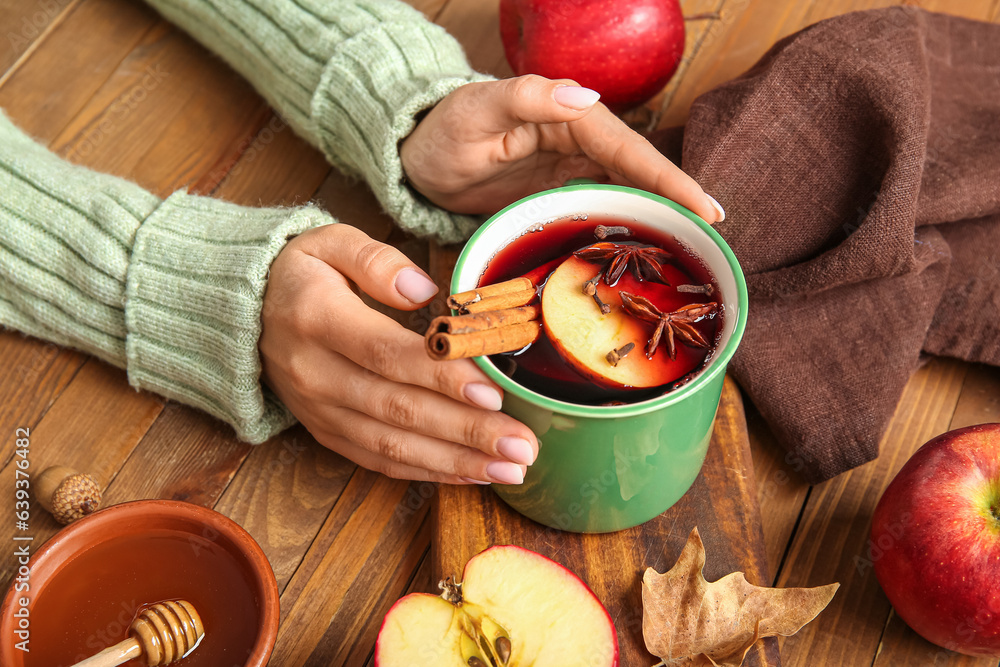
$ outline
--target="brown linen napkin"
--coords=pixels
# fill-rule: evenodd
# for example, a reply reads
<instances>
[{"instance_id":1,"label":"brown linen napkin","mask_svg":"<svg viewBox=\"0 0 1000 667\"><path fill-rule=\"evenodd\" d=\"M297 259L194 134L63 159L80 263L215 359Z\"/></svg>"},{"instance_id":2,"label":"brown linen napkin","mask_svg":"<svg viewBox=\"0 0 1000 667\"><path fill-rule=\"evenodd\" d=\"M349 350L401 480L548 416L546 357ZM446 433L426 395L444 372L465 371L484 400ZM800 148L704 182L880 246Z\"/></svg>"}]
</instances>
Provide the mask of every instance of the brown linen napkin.
<instances>
[{"instance_id":1,"label":"brown linen napkin","mask_svg":"<svg viewBox=\"0 0 1000 667\"><path fill-rule=\"evenodd\" d=\"M1000 27L905 7L848 14L816 24L778 43L747 74L698 98L683 134L682 166L725 206L729 218L716 227L734 249L748 277L750 309L745 339L730 368L789 453L785 459L811 483L827 479L877 457L879 440L922 351L1000 366ZM651 137L666 153L679 137L668 132Z\"/></svg>"}]
</instances>

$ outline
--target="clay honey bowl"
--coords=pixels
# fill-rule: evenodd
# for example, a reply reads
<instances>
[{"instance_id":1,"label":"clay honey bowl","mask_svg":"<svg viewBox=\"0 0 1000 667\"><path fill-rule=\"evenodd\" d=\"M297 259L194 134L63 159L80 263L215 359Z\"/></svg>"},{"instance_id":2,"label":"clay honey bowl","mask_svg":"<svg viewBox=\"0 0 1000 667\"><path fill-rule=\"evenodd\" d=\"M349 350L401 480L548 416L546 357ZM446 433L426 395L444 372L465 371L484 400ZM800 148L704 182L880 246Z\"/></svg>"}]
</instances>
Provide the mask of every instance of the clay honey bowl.
<instances>
[{"instance_id":1,"label":"clay honey bowl","mask_svg":"<svg viewBox=\"0 0 1000 667\"><path fill-rule=\"evenodd\" d=\"M65 527L31 555L29 576L30 592L19 591L17 570L0 610L0 634L12 640L0 642L0 664L10 667L50 667L73 664L125 638L130 624L141 606L165 600L189 599L205 622L205 639L182 663L185 667L264 667L276 641L279 619L279 600L276 580L266 556L250 535L231 519L210 509L188 503L166 500L141 500L110 506ZM31 652L17 649L26 607Z\"/></svg>"}]
</instances>

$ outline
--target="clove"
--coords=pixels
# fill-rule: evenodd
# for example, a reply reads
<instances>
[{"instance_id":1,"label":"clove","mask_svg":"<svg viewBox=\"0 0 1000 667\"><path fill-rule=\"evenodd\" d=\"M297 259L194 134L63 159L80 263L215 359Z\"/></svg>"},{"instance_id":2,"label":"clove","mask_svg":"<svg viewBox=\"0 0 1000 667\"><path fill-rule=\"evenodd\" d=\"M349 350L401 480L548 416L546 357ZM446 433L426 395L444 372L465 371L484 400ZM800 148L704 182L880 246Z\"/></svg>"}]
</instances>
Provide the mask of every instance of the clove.
<instances>
[{"instance_id":1,"label":"clove","mask_svg":"<svg viewBox=\"0 0 1000 667\"><path fill-rule=\"evenodd\" d=\"M600 299L599 295L595 292L593 296L594 301L598 306L602 314L605 315L609 314L611 311L611 306Z\"/></svg>"},{"instance_id":2,"label":"clove","mask_svg":"<svg viewBox=\"0 0 1000 667\"><path fill-rule=\"evenodd\" d=\"M702 294L706 296L712 296L715 290L711 282L703 285L696 285L692 284L680 285L676 287L677 292L681 293Z\"/></svg>"},{"instance_id":3,"label":"clove","mask_svg":"<svg viewBox=\"0 0 1000 667\"><path fill-rule=\"evenodd\" d=\"M598 225L594 231L594 236L599 240L603 240L612 235L621 235L630 236L632 231L627 227L623 226L612 226Z\"/></svg>"},{"instance_id":4,"label":"clove","mask_svg":"<svg viewBox=\"0 0 1000 667\"><path fill-rule=\"evenodd\" d=\"M621 347L610 351L606 356L607 361L613 366L617 366L619 361L630 353L635 346L634 342L630 342Z\"/></svg>"},{"instance_id":5,"label":"clove","mask_svg":"<svg viewBox=\"0 0 1000 667\"><path fill-rule=\"evenodd\" d=\"M597 285L603 273L598 273L596 276L584 283L582 292L592 297L599 308L602 314L606 315L611 312L611 306L601 300L597 292Z\"/></svg>"}]
</instances>

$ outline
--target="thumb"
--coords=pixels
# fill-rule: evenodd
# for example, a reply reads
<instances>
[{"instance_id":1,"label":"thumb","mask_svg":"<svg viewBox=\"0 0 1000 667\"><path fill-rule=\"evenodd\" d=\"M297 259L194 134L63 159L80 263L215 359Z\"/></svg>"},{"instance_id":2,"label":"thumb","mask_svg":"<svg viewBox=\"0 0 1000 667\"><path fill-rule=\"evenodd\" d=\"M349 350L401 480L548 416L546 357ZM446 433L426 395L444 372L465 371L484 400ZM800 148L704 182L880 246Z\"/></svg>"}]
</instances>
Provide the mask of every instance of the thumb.
<instances>
[{"instance_id":1,"label":"thumb","mask_svg":"<svg viewBox=\"0 0 1000 667\"><path fill-rule=\"evenodd\" d=\"M347 224L334 224L308 231L310 244L304 248L307 253L324 262L358 285L362 291L382 303L401 310L414 310L429 301L440 290L430 277L396 248L372 239L362 231Z\"/></svg>"},{"instance_id":2,"label":"thumb","mask_svg":"<svg viewBox=\"0 0 1000 667\"><path fill-rule=\"evenodd\" d=\"M574 121L586 115L595 105L601 96L598 92L581 86L570 80L553 80L537 75L529 74L492 83L484 89L487 131L498 133L505 132L527 123L558 123Z\"/></svg>"}]
</instances>

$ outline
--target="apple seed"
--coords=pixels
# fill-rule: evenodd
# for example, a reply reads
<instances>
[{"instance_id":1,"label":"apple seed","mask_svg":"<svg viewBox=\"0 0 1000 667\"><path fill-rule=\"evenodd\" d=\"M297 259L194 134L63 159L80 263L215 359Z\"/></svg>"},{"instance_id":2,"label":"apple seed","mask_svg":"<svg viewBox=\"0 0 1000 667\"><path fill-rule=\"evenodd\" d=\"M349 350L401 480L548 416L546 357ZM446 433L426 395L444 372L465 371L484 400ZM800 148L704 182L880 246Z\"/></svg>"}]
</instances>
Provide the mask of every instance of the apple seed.
<instances>
[{"instance_id":1,"label":"apple seed","mask_svg":"<svg viewBox=\"0 0 1000 667\"><path fill-rule=\"evenodd\" d=\"M508 637L500 636L495 641L496 653L500 660L502 665L506 665L508 663L511 653L511 643Z\"/></svg>"},{"instance_id":2,"label":"apple seed","mask_svg":"<svg viewBox=\"0 0 1000 667\"><path fill-rule=\"evenodd\" d=\"M461 635L461 648L462 656L470 667L475 667L479 665L487 667L488 663L481 657L482 650L476 639L468 634L468 629Z\"/></svg>"}]
</instances>

